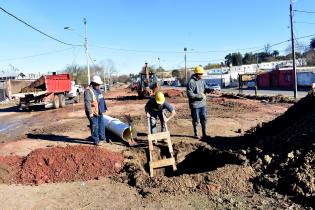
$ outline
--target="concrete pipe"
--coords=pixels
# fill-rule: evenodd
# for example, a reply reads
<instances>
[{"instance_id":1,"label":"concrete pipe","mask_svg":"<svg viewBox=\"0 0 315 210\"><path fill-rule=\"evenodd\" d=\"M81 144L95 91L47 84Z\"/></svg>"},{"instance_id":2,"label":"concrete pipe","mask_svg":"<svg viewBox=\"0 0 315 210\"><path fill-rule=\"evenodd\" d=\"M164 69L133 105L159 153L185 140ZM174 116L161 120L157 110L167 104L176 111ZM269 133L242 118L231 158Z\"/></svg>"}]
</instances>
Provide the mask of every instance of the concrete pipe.
<instances>
[{"instance_id":1,"label":"concrete pipe","mask_svg":"<svg viewBox=\"0 0 315 210\"><path fill-rule=\"evenodd\" d=\"M106 130L107 129L122 139L122 140L127 141L131 140L131 132L129 126L129 125L126 124L117 119L111 117L106 115L103 115L103 117Z\"/></svg>"}]
</instances>

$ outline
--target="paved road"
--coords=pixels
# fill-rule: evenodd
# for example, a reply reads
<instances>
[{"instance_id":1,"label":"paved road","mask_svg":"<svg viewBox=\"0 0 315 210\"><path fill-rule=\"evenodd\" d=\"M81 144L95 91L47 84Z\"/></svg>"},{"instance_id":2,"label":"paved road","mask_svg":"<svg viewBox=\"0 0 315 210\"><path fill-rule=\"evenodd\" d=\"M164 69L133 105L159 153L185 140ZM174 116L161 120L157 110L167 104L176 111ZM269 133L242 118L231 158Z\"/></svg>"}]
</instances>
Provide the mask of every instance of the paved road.
<instances>
[{"instance_id":1,"label":"paved road","mask_svg":"<svg viewBox=\"0 0 315 210\"><path fill-rule=\"evenodd\" d=\"M281 90L258 90L258 95L264 95L273 96L281 94L281 95L289 97L294 97L294 93L293 91ZM238 88L225 88L227 89L222 89L221 93L232 93L236 94L240 92L239 91ZM301 98L306 96L308 92L309 91L298 91L298 98ZM256 91L252 90L243 90L243 94L252 95L254 95ZM185 88L183 87L177 87L163 86L164 89L178 89L185 90Z\"/></svg>"},{"instance_id":2,"label":"paved road","mask_svg":"<svg viewBox=\"0 0 315 210\"><path fill-rule=\"evenodd\" d=\"M258 90L258 95L264 95L273 96L278 95L280 94L285 96L292 97L294 96L294 92L293 91L275 90ZM234 88L232 90L232 88L230 89L222 89L222 93L239 93L239 90ZM301 98L306 96L308 92L309 91L298 91L298 98ZM255 95L255 91L253 90L243 90L243 94Z\"/></svg>"}]
</instances>

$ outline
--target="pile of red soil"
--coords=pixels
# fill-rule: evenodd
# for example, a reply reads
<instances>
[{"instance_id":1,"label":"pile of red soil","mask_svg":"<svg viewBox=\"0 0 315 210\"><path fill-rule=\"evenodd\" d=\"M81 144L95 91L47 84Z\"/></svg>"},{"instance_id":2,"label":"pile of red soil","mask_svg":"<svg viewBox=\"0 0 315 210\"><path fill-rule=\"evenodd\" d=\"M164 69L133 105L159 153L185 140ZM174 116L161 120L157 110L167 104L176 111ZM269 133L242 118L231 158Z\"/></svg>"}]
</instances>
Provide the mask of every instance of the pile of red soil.
<instances>
[{"instance_id":1,"label":"pile of red soil","mask_svg":"<svg viewBox=\"0 0 315 210\"><path fill-rule=\"evenodd\" d=\"M183 90L171 89L167 89L163 90L163 92L166 98L167 97L171 98L178 97L182 97L184 96L184 92Z\"/></svg>"},{"instance_id":2,"label":"pile of red soil","mask_svg":"<svg viewBox=\"0 0 315 210\"><path fill-rule=\"evenodd\" d=\"M0 164L6 164L10 169L11 183L28 184L35 184L63 182L67 182L81 180L86 180L97 179L119 172L122 168L123 156L119 153L115 153L98 147L82 146L70 146L66 147L60 147L40 149L35 150L25 157L17 158L16 156L0 157Z\"/></svg>"}]
</instances>

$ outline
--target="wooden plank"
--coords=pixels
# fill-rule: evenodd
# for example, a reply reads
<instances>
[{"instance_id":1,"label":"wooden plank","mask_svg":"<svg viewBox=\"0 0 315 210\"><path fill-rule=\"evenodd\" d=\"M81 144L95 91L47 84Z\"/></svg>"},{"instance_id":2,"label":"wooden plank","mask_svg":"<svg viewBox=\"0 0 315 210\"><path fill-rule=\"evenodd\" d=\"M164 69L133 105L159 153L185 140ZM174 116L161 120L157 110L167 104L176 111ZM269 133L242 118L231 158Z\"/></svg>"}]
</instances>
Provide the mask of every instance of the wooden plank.
<instances>
[{"instance_id":1,"label":"wooden plank","mask_svg":"<svg viewBox=\"0 0 315 210\"><path fill-rule=\"evenodd\" d=\"M162 132L153 134L149 134L148 136L148 140L150 141L159 140L166 139L170 138L170 134L167 130L166 132Z\"/></svg>"},{"instance_id":2,"label":"wooden plank","mask_svg":"<svg viewBox=\"0 0 315 210\"><path fill-rule=\"evenodd\" d=\"M166 159L154 161L149 162L150 169L151 168L159 168L167 166L174 166L175 162L175 159L173 158L168 158Z\"/></svg>"}]
</instances>

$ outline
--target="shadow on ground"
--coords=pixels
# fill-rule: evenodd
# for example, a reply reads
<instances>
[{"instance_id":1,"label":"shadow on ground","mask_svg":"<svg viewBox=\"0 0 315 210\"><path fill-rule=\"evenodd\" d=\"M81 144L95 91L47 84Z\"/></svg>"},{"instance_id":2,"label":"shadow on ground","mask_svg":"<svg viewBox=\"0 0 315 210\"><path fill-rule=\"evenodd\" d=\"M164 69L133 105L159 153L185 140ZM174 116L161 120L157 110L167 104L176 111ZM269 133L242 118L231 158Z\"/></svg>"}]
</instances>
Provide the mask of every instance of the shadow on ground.
<instances>
[{"instance_id":1,"label":"shadow on ground","mask_svg":"<svg viewBox=\"0 0 315 210\"><path fill-rule=\"evenodd\" d=\"M0 113L3 112L21 112L18 106L11 106L13 107L1 108L0 109Z\"/></svg>"},{"instance_id":2,"label":"shadow on ground","mask_svg":"<svg viewBox=\"0 0 315 210\"><path fill-rule=\"evenodd\" d=\"M72 137L60 135L48 134L33 134L29 133L25 135L28 137L26 138L41 140L45 140L58 142L75 143L84 144L88 144L90 145L95 143L86 139L70 138Z\"/></svg>"}]
</instances>

